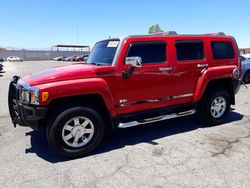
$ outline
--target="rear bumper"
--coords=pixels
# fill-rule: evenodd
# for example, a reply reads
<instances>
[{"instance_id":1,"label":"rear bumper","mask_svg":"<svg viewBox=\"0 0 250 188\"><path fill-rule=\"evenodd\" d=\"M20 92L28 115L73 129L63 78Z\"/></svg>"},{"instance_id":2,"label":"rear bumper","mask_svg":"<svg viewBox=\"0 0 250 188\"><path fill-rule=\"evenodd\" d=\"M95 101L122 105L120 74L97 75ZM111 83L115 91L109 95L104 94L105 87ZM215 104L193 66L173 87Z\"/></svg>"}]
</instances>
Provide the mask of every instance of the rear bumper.
<instances>
[{"instance_id":1,"label":"rear bumper","mask_svg":"<svg viewBox=\"0 0 250 188\"><path fill-rule=\"evenodd\" d=\"M19 77L15 76L14 76L10 83L9 88L8 103L9 107L9 111L11 118L12 122L16 127L16 123L17 124L21 126L26 126L30 127L34 129L37 129L38 125L38 121L44 119L46 115L47 109L47 107L41 107L32 105L24 104L19 101L19 92L20 88L17 84Z\"/></svg>"}]
</instances>

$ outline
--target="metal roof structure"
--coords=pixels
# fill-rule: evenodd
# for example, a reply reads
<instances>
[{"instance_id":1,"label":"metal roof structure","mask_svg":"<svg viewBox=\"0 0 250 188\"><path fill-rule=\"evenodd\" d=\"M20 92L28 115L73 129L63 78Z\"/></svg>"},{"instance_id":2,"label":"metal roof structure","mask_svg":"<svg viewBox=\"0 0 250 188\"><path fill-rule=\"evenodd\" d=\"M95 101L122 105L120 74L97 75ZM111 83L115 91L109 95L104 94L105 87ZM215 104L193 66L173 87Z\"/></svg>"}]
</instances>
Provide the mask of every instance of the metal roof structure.
<instances>
[{"instance_id":1,"label":"metal roof structure","mask_svg":"<svg viewBox=\"0 0 250 188\"><path fill-rule=\"evenodd\" d=\"M88 50L86 51L90 51L90 46L84 45L71 45L63 44L59 44L52 47L53 48L57 48L58 52L59 50L59 48L66 48L68 52L69 47L70 48L74 50L72 51L85 51L87 50L83 50L86 49Z\"/></svg>"}]
</instances>

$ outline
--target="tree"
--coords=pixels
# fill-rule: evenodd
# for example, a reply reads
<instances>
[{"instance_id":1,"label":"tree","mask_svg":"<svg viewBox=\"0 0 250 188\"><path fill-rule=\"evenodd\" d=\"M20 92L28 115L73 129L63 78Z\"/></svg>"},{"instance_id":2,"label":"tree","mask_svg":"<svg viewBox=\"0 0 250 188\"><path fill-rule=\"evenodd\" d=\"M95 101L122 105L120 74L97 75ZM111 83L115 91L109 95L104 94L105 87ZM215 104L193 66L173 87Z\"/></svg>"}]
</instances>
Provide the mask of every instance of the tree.
<instances>
[{"instance_id":1,"label":"tree","mask_svg":"<svg viewBox=\"0 0 250 188\"><path fill-rule=\"evenodd\" d=\"M162 30L160 26L158 25L160 24L156 24L151 26L150 27L148 33L150 34L160 32L164 32L164 30Z\"/></svg>"}]
</instances>

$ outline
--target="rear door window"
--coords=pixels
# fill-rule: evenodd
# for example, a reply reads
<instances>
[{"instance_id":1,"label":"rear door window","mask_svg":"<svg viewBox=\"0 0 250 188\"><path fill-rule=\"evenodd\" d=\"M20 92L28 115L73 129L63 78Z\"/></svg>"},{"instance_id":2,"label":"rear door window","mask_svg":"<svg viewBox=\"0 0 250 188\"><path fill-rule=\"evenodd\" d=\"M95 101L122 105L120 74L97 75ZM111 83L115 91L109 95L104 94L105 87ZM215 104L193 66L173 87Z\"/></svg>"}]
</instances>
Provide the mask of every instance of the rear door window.
<instances>
[{"instance_id":1,"label":"rear door window","mask_svg":"<svg viewBox=\"0 0 250 188\"><path fill-rule=\"evenodd\" d=\"M217 60L226 59L233 59L235 56L232 44L231 42L223 41L215 41L211 42L212 51L213 55L213 59Z\"/></svg>"},{"instance_id":2,"label":"rear door window","mask_svg":"<svg viewBox=\"0 0 250 188\"><path fill-rule=\"evenodd\" d=\"M175 42L177 58L178 61L185 61L202 60L204 57L204 48L203 41L196 40L194 41L183 40L181 41L177 41Z\"/></svg>"}]
</instances>

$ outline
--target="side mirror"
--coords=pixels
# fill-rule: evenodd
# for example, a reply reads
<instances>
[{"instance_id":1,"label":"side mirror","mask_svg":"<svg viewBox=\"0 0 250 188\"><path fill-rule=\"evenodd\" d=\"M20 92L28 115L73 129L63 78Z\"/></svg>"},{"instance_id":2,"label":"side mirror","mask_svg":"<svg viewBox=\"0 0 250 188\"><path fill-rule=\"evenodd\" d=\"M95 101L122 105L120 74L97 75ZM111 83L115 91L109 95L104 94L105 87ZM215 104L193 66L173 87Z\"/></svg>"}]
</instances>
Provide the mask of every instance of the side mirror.
<instances>
[{"instance_id":1,"label":"side mirror","mask_svg":"<svg viewBox=\"0 0 250 188\"><path fill-rule=\"evenodd\" d=\"M125 79L129 79L133 73L136 66L137 67L141 67L142 63L142 61L141 57L137 56L133 57L128 57L125 59L125 63L126 65L130 65L130 66L129 70L125 71L123 71L123 76Z\"/></svg>"},{"instance_id":2,"label":"side mirror","mask_svg":"<svg viewBox=\"0 0 250 188\"><path fill-rule=\"evenodd\" d=\"M141 67L142 61L141 57L137 56L133 56L135 57L128 57L125 59L125 63L126 65L130 65L132 67Z\"/></svg>"}]
</instances>

